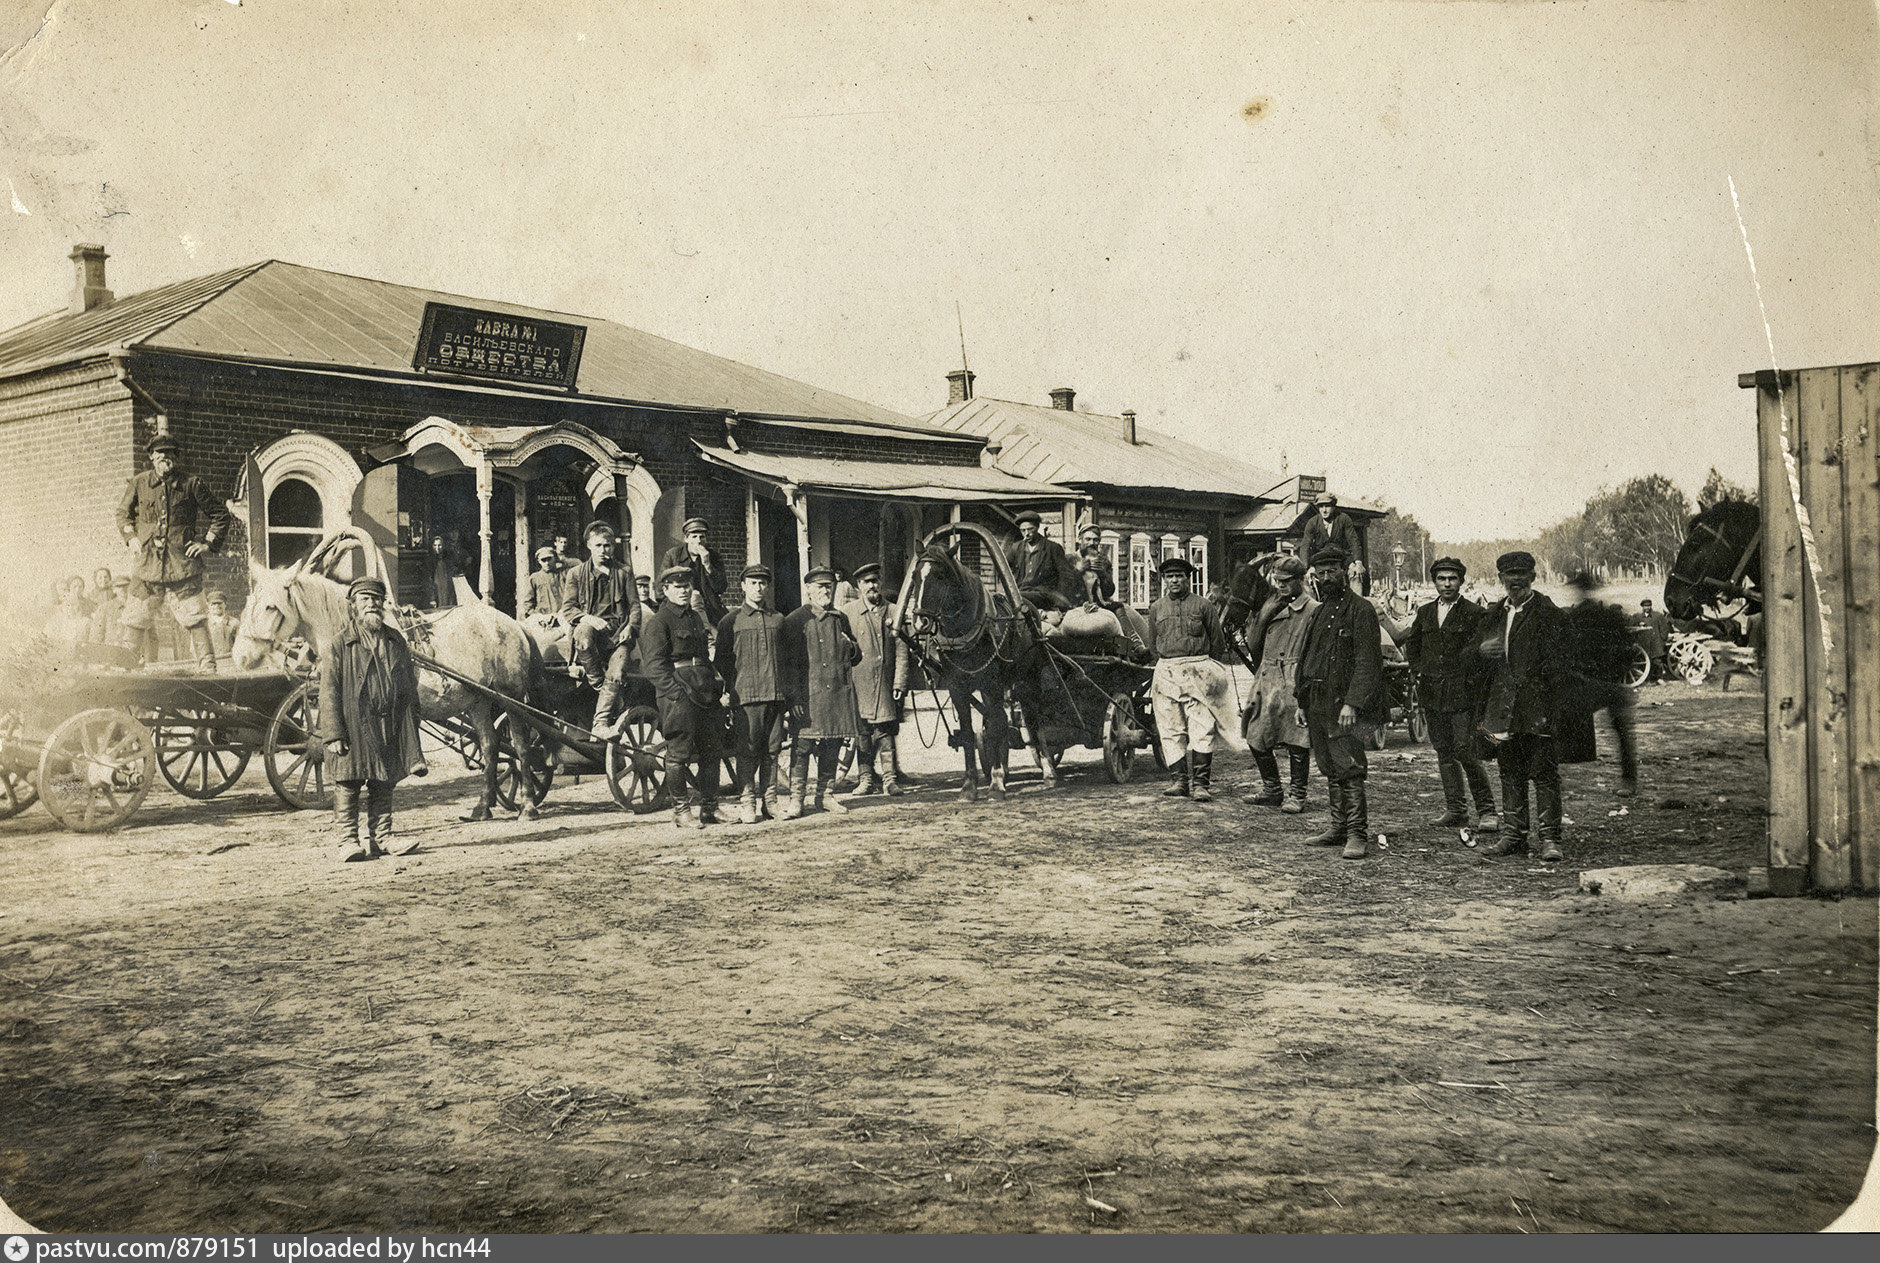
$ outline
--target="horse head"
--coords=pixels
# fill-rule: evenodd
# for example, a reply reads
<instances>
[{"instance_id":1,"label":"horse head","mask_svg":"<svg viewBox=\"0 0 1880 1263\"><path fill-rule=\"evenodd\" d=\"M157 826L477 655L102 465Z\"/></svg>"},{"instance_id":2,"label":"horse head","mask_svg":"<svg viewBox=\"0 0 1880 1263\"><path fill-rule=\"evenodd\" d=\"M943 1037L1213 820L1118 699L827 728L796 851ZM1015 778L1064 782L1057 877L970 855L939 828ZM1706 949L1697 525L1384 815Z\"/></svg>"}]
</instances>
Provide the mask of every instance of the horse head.
<instances>
[{"instance_id":1,"label":"horse head","mask_svg":"<svg viewBox=\"0 0 1880 1263\"><path fill-rule=\"evenodd\" d=\"M968 573L952 553L938 546L927 546L916 557L902 607L905 630L916 639L933 638L959 639L971 634L979 623L984 606L984 589L978 578Z\"/></svg>"},{"instance_id":2,"label":"horse head","mask_svg":"<svg viewBox=\"0 0 1880 1263\"><path fill-rule=\"evenodd\" d=\"M1276 558L1277 554L1268 553L1237 565L1228 582L1228 597L1223 616L1224 629L1231 634L1238 634L1253 615L1264 606L1274 590L1269 578L1267 563Z\"/></svg>"},{"instance_id":3,"label":"horse head","mask_svg":"<svg viewBox=\"0 0 1880 1263\"><path fill-rule=\"evenodd\" d=\"M245 670L257 668L269 653L278 650L302 632L304 618L294 592L307 564L303 558L293 566L282 570L271 570L255 562L250 561L250 593L237 626L232 652L236 664Z\"/></svg>"},{"instance_id":4,"label":"horse head","mask_svg":"<svg viewBox=\"0 0 1880 1263\"><path fill-rule=\"evenodd\" d=\"M1728 499L1717 503L1693 517L1685 540L1667 577L1663 595L1668 615L1683 621L1702 617L1705 607L1744 597L1743 579L1760 582L1761 511L1754 505Z\"/></svg>"}]
</instances>

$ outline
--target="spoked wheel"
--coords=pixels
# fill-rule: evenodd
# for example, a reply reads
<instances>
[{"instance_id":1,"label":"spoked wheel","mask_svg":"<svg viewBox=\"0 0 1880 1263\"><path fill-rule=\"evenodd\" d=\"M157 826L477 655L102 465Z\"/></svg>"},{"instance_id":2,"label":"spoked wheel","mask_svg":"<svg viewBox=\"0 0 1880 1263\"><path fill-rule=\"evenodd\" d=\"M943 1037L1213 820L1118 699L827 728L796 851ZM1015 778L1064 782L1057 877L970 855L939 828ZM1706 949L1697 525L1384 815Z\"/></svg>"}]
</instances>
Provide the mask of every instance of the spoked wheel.
<instances>
[{"instance_id":1,"label":"spoked wheel","mask_svg":"<svg viewBox=\"0 0 1880 1263\"><path fill-rule=\"evenodd\" d=\"M606 746L606 774L610 792L620 806L638 815L661 808L667 801L667 767L664 738L658 727L658 717L655 708L637 705L630 709L621 723L618 736Z\"/></svg>"},{"instance_id":2,"label":"spoked wheel","mask_svg":"<svg viewBox=\"0 0 1880 1263\"><path fill-rule=\"evenodd\" d=\"M318 684L310 681L297 687L282 702L271 721L263 743L264 772L277 795L288 807L298 810L329 809L335 801L324 770L324 748L315 734L318 724Z\"/></svg>"},{"instance_id":3,"label":"spoked wheel","mask_svg":"<svg viewBox=\"0 0 1880 1263\"><path fill-rule=\"evenodd\" d=\"M1147 736L1151 745L1156 744L1136 721L1134 705L1125 694L1112 699L1105 715L1101 745L1106 773L1112 783L1121 784L1127 782L1142 746L1138 743Z\"/></svg>"},{"instance_id":4,"label":"spoked wheel","mask_svg":"<svg viewBox=\"0 0 1880 1263\"><path fill-rule=\"evenodd\" d=\"M1375 750L1381 751L1387 748L1388 742L1388 724L1378 724L1368 740L1368 744Z\"/></svg>"},{"instance_id":5,"label":"spoked wheel","mask_svg":"<svg viewBox=\"0 0 1880 1263\"><path fill-rule=\"evenodd\" d=\"M1687 641L1675 647L1671 654L1671 665L1688 684L1701 685L1706 681L1714 665L1714 657L1709 647L1700 641Z\"/></svg>"},{"instance_id":6,"label":"spoked wheel","mask_svg":"<svg viewBox=\"0 0 1880 1263\"><path fill-rule=\"evenodd\" d=\"M145 797L155 776L155 746L149 730L124 711L101 707L74 715L56 728L46 743L38 767L38 786L48 811L69 830L88 833L113 829L131 818Z\"/></svg>"},{"instance_id":7,"label":"spoked wheel","mask_svg":"<svg viewBox=\"0 0 1880 1263\"><path fill-rule=\"evenodd\" d=\"M1421 744L1427 744L1429 740L1429 725L1427 712L1419 705L1413 705L1410 711L1409 720L1409 733L1414 743Z\"/></svg>"},{"instance_id":8,"label":"spoked wheel","mask_svg":"<svg viewBox=\"0 0 1880 1263\"><path fill-rule=\"evenodd\" d=\"M159 713L151 727L156 746L158 771L170 786L185 797L202 800L213 798L234 785L245 769L252 753L249 747L232 742L230 730L213 726L217 715L209 710L185 708Z\"/></svg>"},{"instance_id":9,"label":"spoked wheel","mask_svg":"<svg viewBox=\"0 0 1880 1263\"><path fill-rule=\"evenodd\" d=\"M1649 654L1644 646L1635 644L1629 656L1626 683L1633 688L1641 687L1650 679L1652 671L1652 662Z\"/></svg>"},{"instance_id":10,"label":"spoked wheel","mask_svg":"<svg viewBox=\"0 0 1880 1263\"><path fill-rule=\"evenodd\" d=\"M36 763L31 750L23 744L23 724L17 713L0 713L0 820L7 819L27 809L38 799L38 792L34 774Z\"/></svg>"},{"instance_id":11,"label":"spoked wheel","mask_svg":"<svg viewBox=\"0 0 1880 1263\"><path fill-rule=\"evenodd\" d=\"M540 733L526 723L515 722L507 712L497 714L495 721L497 744L495 793L499 803L508 810L516 811L525 803L531 807L540 804L546 796L553 780L554 768L548 756L548 745Z\"/></svg>"}]
</instances>

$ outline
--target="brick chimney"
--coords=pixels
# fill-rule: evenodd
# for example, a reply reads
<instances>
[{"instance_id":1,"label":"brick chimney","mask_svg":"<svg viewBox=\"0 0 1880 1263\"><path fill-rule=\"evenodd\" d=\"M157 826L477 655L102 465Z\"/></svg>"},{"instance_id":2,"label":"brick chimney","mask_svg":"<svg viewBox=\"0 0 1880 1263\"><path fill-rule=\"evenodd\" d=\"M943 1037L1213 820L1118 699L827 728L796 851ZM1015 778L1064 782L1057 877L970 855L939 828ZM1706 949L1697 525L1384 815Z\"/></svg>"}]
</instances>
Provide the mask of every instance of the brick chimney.
<instances>
[{"instance_id":1,"label":"brick chimney","mask_svg":"<svg viewBox=\"0 0 1880 1263\"><path fill-rule=\"evenodd\" d=\"M948 406L968 401L973 397L973 382L976 375L966 368L951 371L946 375L949 383L949 391Z\"/></svg>"},{"instance_id":2,"label":"brick chimney","mask_svg":"<svg viewBox=\"0 0 1880 1263\"><path fill-rule=\"evenodd\" d=\"M1121 415L1123 438L1132 445L1137 444L1136 415L1132 410L1126 410Z\"/></svg>"},{"instance_id":3,"label":"brick chimney","mask_svg":"<svg viewBox=\"0 0 1880 1263\"><path fill-rule=\"evenodd\" d=\"M1069 411L1073 409L1073 403L1075 395L1075 389L1068 387L1059 387L1049 391L1053 409Z\"/></svg>"},{"instance_id":4,"label":"brick chimney","mask_svg":"<svg viewBox=\"0 0 1880 1263\"><path fill-rule=\"evenodd\" d=\"M103 245L78 243L68 257L75 262L76 282L70 303L70 312L76 315L113 302L114 294L107 288L105 264L108 256Z\"/></svg>"}]
</instances>

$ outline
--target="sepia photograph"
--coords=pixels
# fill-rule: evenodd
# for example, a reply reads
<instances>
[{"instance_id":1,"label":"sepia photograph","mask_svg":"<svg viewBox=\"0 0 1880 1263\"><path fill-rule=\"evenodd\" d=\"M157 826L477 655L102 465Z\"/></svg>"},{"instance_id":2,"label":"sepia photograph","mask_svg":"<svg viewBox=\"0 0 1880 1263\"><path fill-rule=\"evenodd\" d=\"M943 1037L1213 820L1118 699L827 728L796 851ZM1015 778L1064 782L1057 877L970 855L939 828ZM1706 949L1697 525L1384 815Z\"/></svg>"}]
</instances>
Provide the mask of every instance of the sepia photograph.
<instances>
[{"instance_id":1,"label":"sepia photograph","mask_svg":"<svg viewBox=\"0 0 1880 1263\"><path fill-rule=\"evenodd\" d=\"M1876 1117L1880 816L1880 8L1871 0L0 0L0 1236L13 1263L56 1234L162 1234L245 1259L263 1234L339 1240L450 1233L488 1260L511 1234L1386 1234L1791 1233L1880 1229Z\"/></svg>"}]
</instances>

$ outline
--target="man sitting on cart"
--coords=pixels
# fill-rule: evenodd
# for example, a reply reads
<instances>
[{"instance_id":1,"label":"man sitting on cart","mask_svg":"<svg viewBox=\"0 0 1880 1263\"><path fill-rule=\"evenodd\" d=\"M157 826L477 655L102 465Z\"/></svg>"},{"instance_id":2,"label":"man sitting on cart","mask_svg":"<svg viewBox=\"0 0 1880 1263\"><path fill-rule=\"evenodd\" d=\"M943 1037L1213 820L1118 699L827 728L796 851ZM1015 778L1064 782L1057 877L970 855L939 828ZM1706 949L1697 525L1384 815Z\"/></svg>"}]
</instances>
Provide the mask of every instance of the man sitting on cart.
<instances>
[{"instance_id":1,"label":"man sitting on cart","mask_svg":"<svg viewBox=\"0 0 1880 1263\"><path fill-rule=\"evenodd\" d=\"M590 558L572 567L563 575L561 615L573 628L573 657L582 680L598 691L592 727L596 739L612 739L625 693L624 676L643 622L643 608L636 595L634 578L630 567L615 564L609 559L617 533L607 522L597 520L589 525L585 539Z\"/></svg>"},{"instance_id":2,"label":"man sitting on cart","mask_svg":"<svg viewBox=\"0 0 1880 1263\"><path fill-rule=\"evenodd\" d=\"M214 672L217 658L207 625L208 609L202 594L203 555L217 550L228 533L229 514L200 477L184 473L178 466L179 442L162 434L148 445L152 470L130 478L116 513L118 528L136 559L127 603L119 616L121 644L142 652L158 609L165 607L188 636L190 650L202 670Z\"/></svg>"},{"instance_id":3,"label":"man sitting on cart","mask_svg":"<svg viewBox=\"0 0 1880 1263\"><path fill-rule=\"evenodd\" d=\"M1020 597L1041 614L1051 612L1061 613L1071 606L1065 592L1072 589L1072 570L1062 546L1042 534L1042 515L1027 509L1015 517L1020 537L1004 544L1004 556L1018 583Z\"/></svg>"}]
</instances>

